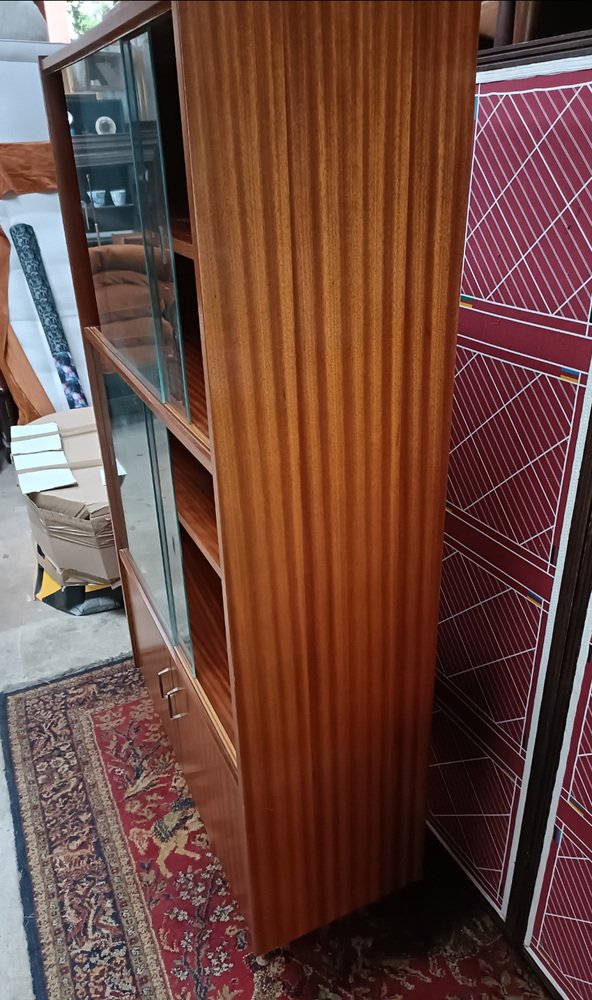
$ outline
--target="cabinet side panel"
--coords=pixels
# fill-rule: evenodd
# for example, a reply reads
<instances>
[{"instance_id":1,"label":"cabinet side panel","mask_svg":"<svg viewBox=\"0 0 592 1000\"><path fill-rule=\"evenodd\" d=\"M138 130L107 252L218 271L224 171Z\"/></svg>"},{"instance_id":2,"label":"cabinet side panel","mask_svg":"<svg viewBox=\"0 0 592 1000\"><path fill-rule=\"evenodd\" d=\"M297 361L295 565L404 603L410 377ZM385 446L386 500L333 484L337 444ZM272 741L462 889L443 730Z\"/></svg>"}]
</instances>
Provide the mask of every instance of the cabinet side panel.
<instances>
[{"instance_id":1,"label":"cabinet side panel","mask_svg":"<svg viewBox=\"0 0 592 1000\"><path fill-rule=\"evenodd\" d=\"M246 818L252 930L258 950L284 941L400 886L420 874L456 324L469 169L478 5L471 3L325 2L178 4L188 103L187 125L192 157L205 342L241 784Z\"/></svg>"}]
</instances>

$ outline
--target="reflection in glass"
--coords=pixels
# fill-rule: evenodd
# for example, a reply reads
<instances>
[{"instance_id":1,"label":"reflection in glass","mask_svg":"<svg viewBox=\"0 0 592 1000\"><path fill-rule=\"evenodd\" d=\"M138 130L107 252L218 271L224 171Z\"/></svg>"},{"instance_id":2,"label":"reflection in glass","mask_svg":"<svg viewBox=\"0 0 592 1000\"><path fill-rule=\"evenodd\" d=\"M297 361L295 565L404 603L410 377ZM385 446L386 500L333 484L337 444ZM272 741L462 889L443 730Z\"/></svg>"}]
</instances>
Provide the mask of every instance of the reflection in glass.
<instances>
[{"instance_id":1,"label":"reflection in glass","mask_svg":"<svg viewBox=\"0 0 592 1000\"><path fill-rule=\"evenodd\" d=\"M146 591L150 595L164 622L169 621L168 600L162 548L160 544L158 518L152 478L152 472L144 405L120 377L112 373L105 377L115 455L120 466L121 496L124 510L129 549L140 572Z\"/></svg>"},{"instance_id":2,"label":"reflection in glass","mask_svg":"<svg viewBox=\"0 0 592 1000\"><path fill-rule=\"evenodd\" d=\"M176 622L176 633L175 640L184 646L190 662L192 662L192 653L191 638L184 582L183 565L169 447L168 433L164 424L147 410L149 424L148 431L152 446L151 450L154 487L158 501L160 524L161 543L166 554L165 568L169 595L169 608L171 619Z\"/></svg>"},{"instance_id":3,"label":"reflection in glass","mask_svg":"<svg viewBox=\"0 0 592 1000\"><path fill-rule=\"evenodd\" d=\"M174 259L172 255L158 117L149 34L145 32L136 38L111 45L64 70L65 91L80 191L80 199L102 332L122 357L163 401L170 401L188 415L180 331L175 290Z\"/></svg>"},{"instance_id":4,"label":"reflection in glass","mask_svg":"<svg viewBox=\"0 0 592 1000\"><path fill-rule=\"evenodd\" d=\"M157 342L161 355L159 359L164 396L188 413L179 317L175 289L174 259L169 224L169 214L164 179L165 175L153 69L150 35L146 32L122 43L129 101L131 131L143 237L148 269L153 315L157 330Z\"/></svg>"},{"instance_id":5,"label":"reflection in glass","mask_svg":"<svg viewBox=\"0 0 592 1000\"><path fill-rule=\"evenodd\" d=\"M129 549L141 576L143 585L166 626L172 642L183 645L191 662L192 658L190 633L184 587L182 559L166 428L152 414L118 375L110 372L105 379L115 454L120 467L121 495L125 518Z\"/></svg>"}]
</instances>

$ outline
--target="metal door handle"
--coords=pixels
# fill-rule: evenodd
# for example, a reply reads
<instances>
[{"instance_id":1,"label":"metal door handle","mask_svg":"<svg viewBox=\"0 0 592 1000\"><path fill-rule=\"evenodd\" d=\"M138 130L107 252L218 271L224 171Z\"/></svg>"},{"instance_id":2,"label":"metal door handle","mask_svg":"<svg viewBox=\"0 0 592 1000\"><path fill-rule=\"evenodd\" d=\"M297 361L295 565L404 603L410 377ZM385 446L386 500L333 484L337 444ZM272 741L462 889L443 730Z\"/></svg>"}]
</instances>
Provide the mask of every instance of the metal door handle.
<instances>
[{"instance_id":1,"label":"metal door handle","mask_svg":"<svg viewBox=\"0 0 592 1000\"><path fill-rule=\"evenodd\" d=\"M172 705L172 696L184 690L181 686L175 687L168 691L166 696L168 708L169 716L171 720L176 720L182 718L190 713L186 712L174 713Z\"/></svg>"},{"instance_id":2,"label":"metal door handle","mask_svg":"<svg viewBox=\"0 0 592 1000\"><path fill-rule=\"evenodd\" d=\"M162 680L163 676L167 674L172 672L172 667L168 666L157 673L161 697L164 698L166 697L165 693L163 689L163 684Z\"/></svg>"}]
</instances>

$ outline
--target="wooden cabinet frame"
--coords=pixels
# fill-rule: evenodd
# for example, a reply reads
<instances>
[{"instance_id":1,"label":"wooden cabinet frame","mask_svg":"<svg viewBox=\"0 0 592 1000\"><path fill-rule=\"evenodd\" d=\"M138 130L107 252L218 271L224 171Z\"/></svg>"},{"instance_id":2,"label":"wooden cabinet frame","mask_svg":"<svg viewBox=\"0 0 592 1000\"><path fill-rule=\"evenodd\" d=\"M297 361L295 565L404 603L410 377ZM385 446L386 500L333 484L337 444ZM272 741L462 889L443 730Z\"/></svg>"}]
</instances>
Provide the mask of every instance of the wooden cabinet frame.
<instances>
[{"instance_id":1,"label":"wooden cabinet frame","mask_svg":"<svg viewBox=\"0 0 592 1000\"><path fill-rule=\"evenodd\" d=\"M421 874L456 322L468 183L479 4L458 2L213 2L172 3L190 217L173 227L176 252L194 262L209 434L184 420L173 407L156 399L119 357L100 330L79 208L60 70L170 10L168 3L127 2L94 31L43 62L43 79L72 269L87 351L136 657L144 661L140 584L128 555L100 369L110 364L212 478L218 549L209 563L220 571L233 736L220 727L212 701L187 672L177 649L167 647L188 705L173 740L217 850L248 917L256 951L267 950L398 888Z\"/></svg>"}]
</instances>

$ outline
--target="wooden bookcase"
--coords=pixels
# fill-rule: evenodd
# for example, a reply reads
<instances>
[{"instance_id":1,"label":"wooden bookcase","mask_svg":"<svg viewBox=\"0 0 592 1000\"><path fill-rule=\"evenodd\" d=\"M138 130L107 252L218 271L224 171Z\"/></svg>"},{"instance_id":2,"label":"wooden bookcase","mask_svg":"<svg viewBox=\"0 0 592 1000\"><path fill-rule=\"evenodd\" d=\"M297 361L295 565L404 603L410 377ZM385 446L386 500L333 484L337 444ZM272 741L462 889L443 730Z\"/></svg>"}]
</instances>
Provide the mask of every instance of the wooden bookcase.
<instances>
[{"instance_id":1,"label":"wooden bookcase","mask_svg":"<svg viewBox=\"0 0 592 1000\"><path fill-rule=\"evenodd\" d=\"M468 182L479 4L451 2L130 2L105 17L103 25L42 62L42 72L66 232L98 419L134 652L228 877L247 914L255 950L268 950L416 879L421 871L455 336ZM134 242L87 248L63 88L77 78L75 65L109 44L122 61L124 119L132 141L142 228ZM127 470L121 485L116 474L116 455Z\"/></svg>"}]
</instances>

